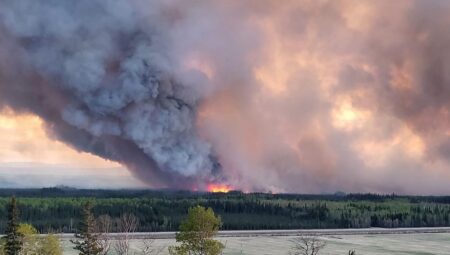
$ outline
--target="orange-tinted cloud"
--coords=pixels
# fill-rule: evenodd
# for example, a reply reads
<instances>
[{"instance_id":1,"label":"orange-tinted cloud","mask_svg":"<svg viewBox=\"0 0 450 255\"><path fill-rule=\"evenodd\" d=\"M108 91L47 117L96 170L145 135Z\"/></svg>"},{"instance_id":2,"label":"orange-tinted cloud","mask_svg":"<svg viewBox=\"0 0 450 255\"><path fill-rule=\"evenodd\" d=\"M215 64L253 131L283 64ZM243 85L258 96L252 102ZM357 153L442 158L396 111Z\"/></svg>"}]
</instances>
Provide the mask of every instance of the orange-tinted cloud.
<instances>
[{"instance_id":1,"label":"orange-tinted cloud","mask_svg":"<svg viewBox=\"0 0 450 255\"><path fill-rule=\"evenodd\" d=\"M56 44L40 43L48 38L26 26L14 23L6 14L4 25L14 44L0 40L5 49L14 49L25 56L10 64L10 50L0 50L0 103L22 112L32 112L41 117L54 137L74 147L126 164L133 172L153 186L200 187L213 181L248 190L299 192L333 192L339 190L355 192L450 193L450 85L450 37L448 33L450 4L444 1L376 1L354 0L330 1L280 1L260 0L238 1L198 1L192 2L173 0L162 3L133 1L125 6L96 6L106 13L105 22L98 25L107 36L82 42L90 46L78 49L81 53L70 55L73 44L64 30L50 26ZM54 67L54 62L40 57L43 53L64 54L65 68ZM96 27L83 23L84 19L71 16L75 25L96 34ZM40 12L31 12L43 23L49 22ZM19 91L5 84L18 83ZM13 14L19 7L12 5L9 9ZM13 76L14 71L28 76ZM60 7L64 12L68 7L61 3Z\"/></svg>"},{"instance_id":2,"label":"orange-tinted cloud","mask_svg":"<svg viewBox=\"0 0 450 255\"><path fill-rule=\"evenodd\" d=\"M404 192L410 193L421 192L441 193L449 191L445 184L450 180L450 166L448 161L450 142L448 135L450 102L446 60L441 54L447 51L447 46L435 42L448 39L439 28L449 23L444 12L434 15L436 8L449 9L450 5L435 1L426 4L419 1L295 1L273 6L270 1L250 2L238 6L240 10L226 9L222 12L243 12L252 18L248 22L254 25L259 34L252 52L236 57L243 62L240 66L242 70L252 70L251 77L234 84L226 84L228 88L207 99L202 106L200 125L214 145L232 182L242 182L241 186L252 185L256 189L312 192L341 190L352 191ZM415 178L426 183L417 188L413 185ZM223 76L241 75L224 70ZM221 54L212 53L216 61L220 63ZM401 181L404 174L412 177Z\"/></svg>"}]
</instances>

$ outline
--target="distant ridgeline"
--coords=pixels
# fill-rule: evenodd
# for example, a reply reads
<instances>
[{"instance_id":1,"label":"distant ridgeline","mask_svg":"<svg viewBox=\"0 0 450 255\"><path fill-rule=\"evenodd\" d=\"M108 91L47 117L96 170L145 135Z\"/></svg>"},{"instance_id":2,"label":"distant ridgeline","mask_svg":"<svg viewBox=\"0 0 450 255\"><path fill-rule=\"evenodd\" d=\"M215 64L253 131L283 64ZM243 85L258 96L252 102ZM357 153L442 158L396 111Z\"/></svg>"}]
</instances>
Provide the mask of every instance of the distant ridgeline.
<instances>
[{"instance_id":1,"label":"distant ridgeline","mask_svg":"<svg viewBox=\"0 0 450 255\"><path fill-rule=\"evenodd\" d=\"M95 204L94 210L95 216L106 215L117 218L124 213L132 213L139 218L139 231L172 231L177 230L181 219L186 215L188 208L199 204L211 208L222 217L223 223L222 229L229 230L322 228L413 227L427 227L450 226L450 197L378 195L370 194L303 195L287 194L268 194L258 193L246 194L236 191L228 193L204 193L181 191L119 190L81 190L64 187L39 189L0 189L0 232L5 231L6 219L6 205L13 194L18 198L21 221L31 223L41 232L74 232L80 216L81 205L89 200Z\"/></svg>"}]
</instances>

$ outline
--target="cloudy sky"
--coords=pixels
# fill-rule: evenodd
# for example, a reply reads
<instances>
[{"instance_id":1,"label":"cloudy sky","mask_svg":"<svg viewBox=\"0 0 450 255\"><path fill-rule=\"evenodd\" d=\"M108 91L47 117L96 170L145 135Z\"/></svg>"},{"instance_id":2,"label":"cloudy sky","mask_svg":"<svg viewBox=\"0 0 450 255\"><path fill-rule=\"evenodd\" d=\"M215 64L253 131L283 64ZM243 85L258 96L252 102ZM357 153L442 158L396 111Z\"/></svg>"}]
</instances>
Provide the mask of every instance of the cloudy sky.
<instances>
[{"instance_id":1,"label":"cloudy sky","mask_svg":"<svg viewBox=\"0 0 450 255\"><path fill-rule=\"evenodd\" d=\"M7 1L0 3L0 102L1 116L0 179L7 185L42 185L65 184L79 186L135 187L205 189L211 184L222 184L247 191L322 193L339 191L414 194L448 194L450 189L450 66L449 1L429 0L370 1L358 0L288 0L208 1L149 1L135 0L111 2L99 1Z\"/></svg>"}]
</instances>

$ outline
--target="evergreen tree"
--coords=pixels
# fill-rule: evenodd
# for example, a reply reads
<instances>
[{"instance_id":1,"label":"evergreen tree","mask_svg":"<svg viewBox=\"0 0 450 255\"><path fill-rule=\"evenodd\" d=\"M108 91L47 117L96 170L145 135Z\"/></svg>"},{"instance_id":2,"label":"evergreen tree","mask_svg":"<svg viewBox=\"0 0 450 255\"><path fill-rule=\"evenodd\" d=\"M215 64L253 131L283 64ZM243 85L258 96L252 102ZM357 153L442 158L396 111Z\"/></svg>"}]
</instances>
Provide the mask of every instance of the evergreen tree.
<instances>
[{"instance_id":1,"label":"evergreen tree","mask_svg":"<svg viewBox=\"0 0 450 255\"><path fill-rule=\"evenodd\" d=\"M176 241L182 245L169 247L169 253L172 255L216 255L220 254L224 248L223 244L213 238L217 233L222 223L220 217L216 216L211 208L207 209L201 206L197 206L189 209L187 218L183 222L180 227L180 232L176 234Z\"/></svg>"},{"instance_id":2,"label":"evergreen tree","mask_svg":"<svg viewBox=\"0 0 450 255\"><path fill-rule=\"evenodd\" d=\"M8 222L4 238L6 240L5 243L4 250L6 255L18 255L22 247L22 234L18 231L19 227L19 214L15 197L12 197L11 201L8 208Z\"/></svg>"},{"instance_id":3,"label":"evergreen tree","mask_svg":"<svg viewBox=\"0 0 450 255\"><path fill-rule=\"evenodd\" d=\"M82 215L83 219L80 223L78 231L80 231L74 235L79 240L72 240L72 243L75 244L74 249L79 251L79 255L98 255L102 253L102 249L98 241L98 234L95 233L95 220L93 215L91 211L92 209L92 204L88 201L83 207Z\"/></svg>"}]
</instances>

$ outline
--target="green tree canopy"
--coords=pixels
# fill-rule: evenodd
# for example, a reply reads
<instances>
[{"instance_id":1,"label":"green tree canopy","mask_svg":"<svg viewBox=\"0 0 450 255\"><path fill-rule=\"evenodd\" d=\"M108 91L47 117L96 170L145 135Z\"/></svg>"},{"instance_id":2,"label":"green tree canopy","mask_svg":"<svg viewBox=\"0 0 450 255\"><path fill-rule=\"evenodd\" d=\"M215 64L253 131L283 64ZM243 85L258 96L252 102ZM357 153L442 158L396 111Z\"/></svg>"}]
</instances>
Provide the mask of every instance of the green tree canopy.
<instances>
[{"instance_id":1,"label":"green tree canopy","mask_svg":"<svg viewBox=\"0 0 450 255\"><path fill-rule=\"evenodd\" d=\"M8 207L8 222L4 238L5 242L4 250L6 255L19 255L20 249L21 251L22 245L23 235L19 231L19 212L17 206L17 202L15 197L12 197L10 203Z\"/></svg>"},{"instance_id":2,"label":"green tree canopy","mask_svg":"<svg viewBox=\"0 0 450 255\"><path fill-rule=\"evenodd\" d=\"M37 230L32 225L28 224L19 224L18 232L22 235L22 248L19 255L62 255L62 248L58 237L52 234L48 234L44 236L39 236Z\"/></svg>"},{"instance_id":3,"label":"green tree canopy","mask_svg":"<svg viewBox=\"0 0 450 255\"><path fill-rule=\"evenodd\" d=\"M26 236L37 235L38 233L38 232L35 227L34 227L30 224L20 223L18 228L18 232L23 236L25 237Z\"/></svg>"},{"instance_id":4,"label":"green tree canopy","mask_svg":"<svg viewBox=\"0 0 450 255\"><path fill-rule=\"evenodd\" d=\"M221 225L221 220L219 216L216 216L211 208L207 209L201 206L197 206L189 209L187 218L182 223L180 227L180 232L176 234L176 241L182 244L175 246L169 247L169 251L171 255L215 255L220 254L224 247L224 246L221 242L212 239L217 233Z\"/></svg>"}]
</instances>

